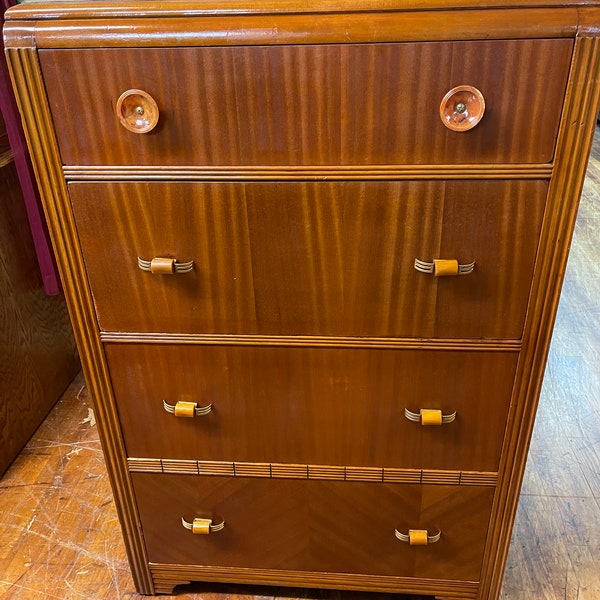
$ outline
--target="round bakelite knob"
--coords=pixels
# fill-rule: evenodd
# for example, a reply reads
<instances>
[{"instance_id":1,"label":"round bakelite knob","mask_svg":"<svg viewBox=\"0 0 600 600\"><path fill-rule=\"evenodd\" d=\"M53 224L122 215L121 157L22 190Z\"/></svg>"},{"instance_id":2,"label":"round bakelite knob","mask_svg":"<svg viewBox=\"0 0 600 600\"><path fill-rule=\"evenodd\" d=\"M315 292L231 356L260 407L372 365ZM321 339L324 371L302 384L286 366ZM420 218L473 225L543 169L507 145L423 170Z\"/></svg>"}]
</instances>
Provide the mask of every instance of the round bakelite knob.
<instances>
[{"instance_id":1,"label":"round bakelite knob","mask_svg":"<svg viewBox=\"0 0 600 600\"><path fill-rule=\"evenodd\" d=\"M137 89L131 89L126 91L119 97L116 107L116 113L121 124L128 130L135 133L146 133L152 130L157 125L159 117L159 111L157 103L147 92Z\"/></svg>"},{"instance_id":2,"label":"round bakelite knob","mask_svg":"<svg viewBox=\"0 0 600 600\"><path fill-rule=\"evenodd\" d=\"M449 90L440 103L440 117L445 126L453 131L458 131L458 132L470 130L478 124L482 118L485 111L485 101L483 95L477 88L467 85L462 85Z\"/></svg>"}]
</instances>

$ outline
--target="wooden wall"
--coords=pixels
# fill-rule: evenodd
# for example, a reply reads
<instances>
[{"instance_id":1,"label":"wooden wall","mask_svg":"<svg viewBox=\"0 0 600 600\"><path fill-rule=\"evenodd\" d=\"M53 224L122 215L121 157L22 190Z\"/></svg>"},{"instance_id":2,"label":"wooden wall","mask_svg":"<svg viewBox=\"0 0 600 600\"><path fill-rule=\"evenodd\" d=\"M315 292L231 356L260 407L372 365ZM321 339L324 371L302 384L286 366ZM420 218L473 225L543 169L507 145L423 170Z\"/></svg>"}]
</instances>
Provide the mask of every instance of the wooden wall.
<instances>
[{"instance_id":1,"label":"wooden wall","mask_svg":"<svg viewBox=\"0 0 600 600\"><path fill-rule=\"evenodd\" d=\"M7 139L4 121L0 117L0 476L4 472L80 369L63 295L47 296L44 292L16 170Z\"/></svg>"}]
</instances>

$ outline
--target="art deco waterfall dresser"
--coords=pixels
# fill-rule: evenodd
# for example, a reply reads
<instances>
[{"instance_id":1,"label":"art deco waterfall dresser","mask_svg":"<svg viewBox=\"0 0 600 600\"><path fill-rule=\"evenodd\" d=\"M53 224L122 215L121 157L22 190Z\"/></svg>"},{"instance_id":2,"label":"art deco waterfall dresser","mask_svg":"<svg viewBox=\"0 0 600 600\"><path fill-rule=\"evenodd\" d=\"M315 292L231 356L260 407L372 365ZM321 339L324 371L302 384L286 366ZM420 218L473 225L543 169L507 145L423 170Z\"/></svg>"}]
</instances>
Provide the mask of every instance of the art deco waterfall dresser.
<instances>
[{"instance_id":1,"label":"art deco waterfall dresser","mask_svg":"<svg viewBox=\"0 0 600 600\"><path fill-rule=\"evenodd\" d=\"M136 584L143 594L164 593L189 581L219 581L415 593L448 599L492 600L498 596L559 293L598 106L600 3L582 0L255 0L31 2L9 11L4 33L9 61L44 200Z\"/></svg>"}]
</instances>

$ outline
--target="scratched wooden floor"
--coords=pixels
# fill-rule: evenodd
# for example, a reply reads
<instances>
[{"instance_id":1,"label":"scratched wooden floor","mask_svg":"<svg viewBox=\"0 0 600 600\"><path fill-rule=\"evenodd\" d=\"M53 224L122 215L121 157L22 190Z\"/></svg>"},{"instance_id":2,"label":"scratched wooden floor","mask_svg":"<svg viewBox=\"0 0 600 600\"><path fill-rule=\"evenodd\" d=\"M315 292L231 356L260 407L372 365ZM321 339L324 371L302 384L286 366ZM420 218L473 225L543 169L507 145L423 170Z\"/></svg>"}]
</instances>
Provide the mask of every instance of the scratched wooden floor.
<instances>
[{"instance_id":1,"label":"scratched wooden floor","mask_svg":"<svg viewBox=\"0 0 600 600\"><path fill-rule=\"evenodd\" d=\"M502 600L600 600L600 138L598 134L587 178L570 259L518 513L502 593ZM90 403L83 382L78 377L0 483L0 599L36 599L131 600L143 598L134 592L97 435L89 409ZM212 600L255 600L263 598L365 599L383 595L207 585L181 591L177 598Z\"/></svg>"}]
</instances>

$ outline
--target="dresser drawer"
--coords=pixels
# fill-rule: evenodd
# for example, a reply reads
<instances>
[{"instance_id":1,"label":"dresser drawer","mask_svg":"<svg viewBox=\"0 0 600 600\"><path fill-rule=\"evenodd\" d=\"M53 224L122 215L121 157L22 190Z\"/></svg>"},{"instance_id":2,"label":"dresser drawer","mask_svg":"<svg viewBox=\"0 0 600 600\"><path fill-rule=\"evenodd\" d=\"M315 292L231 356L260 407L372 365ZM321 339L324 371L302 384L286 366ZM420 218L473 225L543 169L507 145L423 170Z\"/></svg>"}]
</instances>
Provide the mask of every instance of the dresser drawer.
<instances>
[{"instance_id":1,"label":"dresser drawer","mask_svg":"<svg viewBox=\"0 0 600 600\"><path fill-rule=\"evenodd\" d=\"M39 55L64 165L357 165L496 163L544 163L552 160L572 51L572 39L487 41L246 47L40 50ZM485 109L483 119L473 130L458 132L447 129L440 117L440 103L449 90L462 85L474 86L484 95ZM159 124L147 134L126 130L117 115L118 98L126 91L139 89L149 94L156 103ZM132 110L146 101L132 96ZM65 107L78 106L76 115L65 114ZM155 110L147 107L140 124Z\"/></svg>"},{"instance_id":2,"label":"dresser drawer","mask_svg":"<svg viewBox=\"0 0 600 600\"><path fill-rule=\"evenodd\" d=\"M133 481L150 562L338 573L349 573L478 581L494 488L473 488L304 481L296 480L253 480L238 478L140 474L133 473ZM441 531L440 541L424 546L411 546L395 537L395 530L404 533L409 529L427 529L431 535ZM189 522L196 518L210 518L215 525L224 520L225 527L220 531L206 535L193 534L182 525L182 518Z\"/></svg>"},{"instance_id":3,"label":"dresser drawer","mask_svg":"<svg viewBox=\"0 0 600 600\"><path fill-rule=\"evenodd\" d=\"M335 465L489 471L497 471L517 357L516 353L317 348L106 344L106 351L128 455L138 457ZM441 410L444 415L457 414L454 421L440 425L425 425L407 419L405 409L418 414L421 408ZM196 402L199 408L213 405L210 413L190 418L166 412L163 401L172 406L181 401Z\"/></svg>"},{"instance_id":4,"label":"dresser drawer","mask_svg":"<svg viewBox=\"0 0 600 600\"><path fill-rule=\"evenodd\" d=\"M392 182L286 183L76 183L69 186L77 227L101 329L119 331L289 335L380 336L462 338L520 338L523 327L547 191L545 181L400 181ZM475 263L473 273L441 278L415 269L415 259L430 261L437 258L454 259L463 264ZM193 260L192 271L170 276L140 270L138 258L149 261L157 257L171 257L184 264Z\"/></svg>"}]
</instances>

